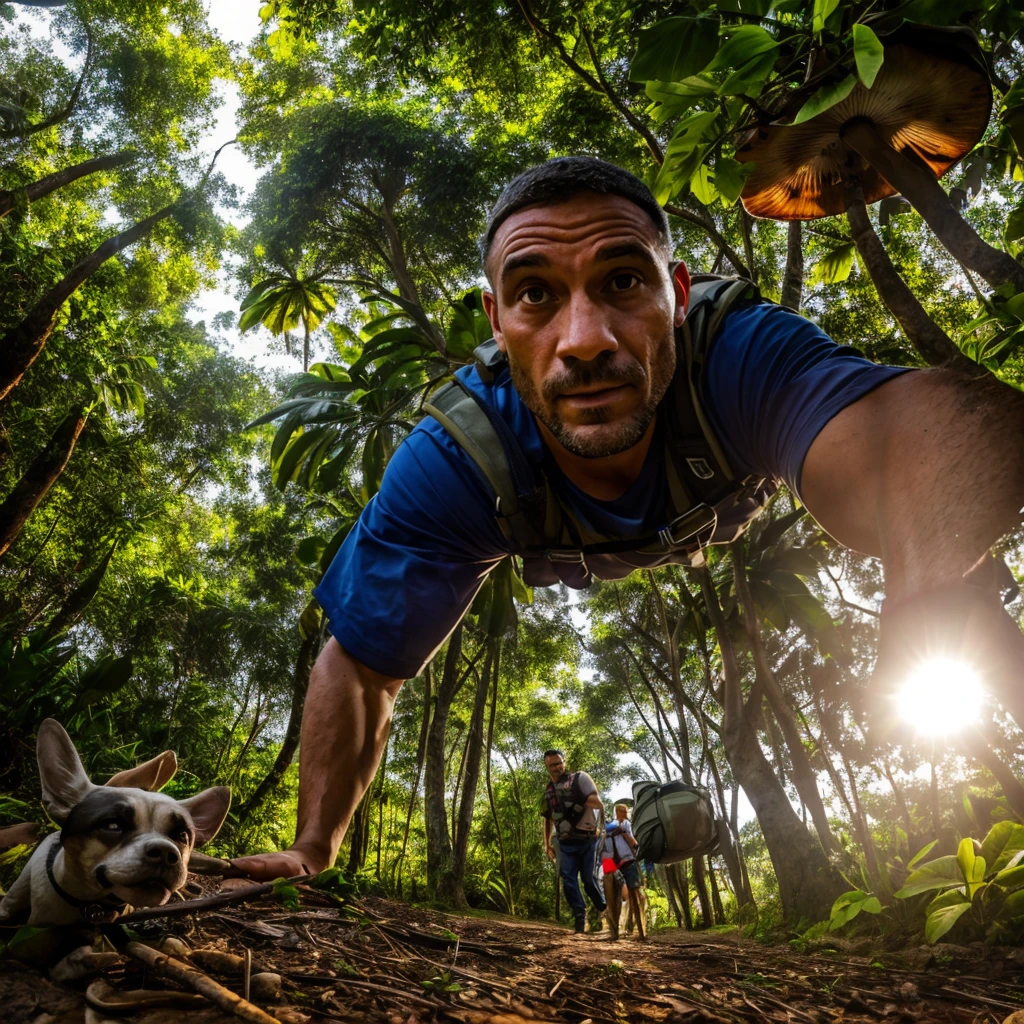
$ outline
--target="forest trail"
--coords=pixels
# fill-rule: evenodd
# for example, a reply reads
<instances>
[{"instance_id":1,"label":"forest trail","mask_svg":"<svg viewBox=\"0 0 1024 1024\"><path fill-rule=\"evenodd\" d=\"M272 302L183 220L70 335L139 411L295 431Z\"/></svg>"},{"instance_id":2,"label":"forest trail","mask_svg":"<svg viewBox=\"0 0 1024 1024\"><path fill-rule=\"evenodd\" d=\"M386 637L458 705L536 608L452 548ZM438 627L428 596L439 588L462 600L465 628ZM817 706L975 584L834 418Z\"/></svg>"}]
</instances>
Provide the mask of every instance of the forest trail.
<instances>
[{"instance_id":1,"label":"forest trail","mask_svg":"<svg viewBox=\"0 0 1024 1024\"><path fill-rule=\"evenodd\" d=\"M1024 1007L1024 957L1019 950L990 947L934 946L865 956L834 948L806 952L758 943L733 932L696 933L673 929L655 933L644 943L628 937L613 943L604 932L579 936L556 924L440 913L372 897L340 906L337 899L301 886L298 909L285 907L271 894L249 902L175 914L159 922L153 934L177 934L194 949L193 961L227 988L242 991L238 956L252 950L252 972L274 972L283 978L283 998L263 1010L282 1024L329 1020L421 1024L431 1021L458 1021L464 1024L635 1024L654 1021L670 1024L758 1024L762 1022L982 1024L1020 1023L1014 1012ZM0 963L0 1020L8 1024L111 1024L116 1017L87 1007L84 992L53 985L9 959ZM226 1024L240 1020L196 1000L197 1007L118 1012L115 1020L137 1024ZM129 959L103 976L115 990L172 988L137 961ZM209 957L210 949L230 956Z\"/></svg>"}]
</instances>

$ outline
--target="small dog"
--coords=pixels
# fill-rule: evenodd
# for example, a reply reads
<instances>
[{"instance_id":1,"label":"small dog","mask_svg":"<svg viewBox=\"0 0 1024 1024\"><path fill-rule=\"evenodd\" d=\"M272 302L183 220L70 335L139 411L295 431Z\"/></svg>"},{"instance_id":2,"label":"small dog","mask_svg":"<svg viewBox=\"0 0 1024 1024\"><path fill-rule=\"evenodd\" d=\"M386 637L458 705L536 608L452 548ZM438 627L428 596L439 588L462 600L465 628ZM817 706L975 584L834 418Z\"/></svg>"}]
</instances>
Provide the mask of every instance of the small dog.
<instances>
[{"instance_id":1,"label":"small dog","mask_svg":"<svg viewBox=\"0 0 1024 1024\"><path fill-rule=\"evenodd\" d=\"M27 924L38 927L107 923L134 908L162 905L186 882L189 858L194 848L214 838L223 823L230 805L230 788L215 786L181 802L155 791L171 779L177 767L172 751L114 776L104 787L93 784L86 775L76 749L62 725L49 718L39 726L37 753L44 807L61 830L44 838L0 905L0 922L27 919Z\"/></svg>"}]
</instances>

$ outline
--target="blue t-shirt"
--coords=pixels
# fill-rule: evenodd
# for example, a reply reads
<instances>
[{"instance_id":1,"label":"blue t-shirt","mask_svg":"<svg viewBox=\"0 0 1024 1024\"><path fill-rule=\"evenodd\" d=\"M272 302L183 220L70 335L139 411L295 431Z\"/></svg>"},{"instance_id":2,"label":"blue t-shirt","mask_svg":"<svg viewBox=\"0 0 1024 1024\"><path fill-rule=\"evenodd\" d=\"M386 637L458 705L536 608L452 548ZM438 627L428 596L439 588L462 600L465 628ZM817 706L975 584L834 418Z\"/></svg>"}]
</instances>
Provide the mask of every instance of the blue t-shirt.
<instances>
[{"instance_id":1,"label":"blue t-shirt","mask_svg":"<svg viewBox=\"0 0 1024 1024\"><path fill-rule=\"evenodd\" d=\"M508 554L508 545L495 519L493 492L472 460L433 417L426 417L399 447L387 467L380 490L366 506L314 593L328 616L331 632L347 652L370 668L396 679L415 676L458 624L488 573ZM904 370L871 363L854 350L838 346L810 321L771 303L740 308L728 315L711 348L705 378L705 409L737 475L761 475L783 481L798 495L803 460L816 435L836 413ZM514 431L528 460L543 470L576 516L605 536L628 538L662 527L667 485L661 445L653 444L638 479L615 501L600 501L577 489L561 472L547 453L534 419L517 394L506 370L488 384L470 366L459 371L459 378L492 406ZM603 571L587 562L598 578L620 578L632 568L612 557Z\"/></svg>"}]
</instances>

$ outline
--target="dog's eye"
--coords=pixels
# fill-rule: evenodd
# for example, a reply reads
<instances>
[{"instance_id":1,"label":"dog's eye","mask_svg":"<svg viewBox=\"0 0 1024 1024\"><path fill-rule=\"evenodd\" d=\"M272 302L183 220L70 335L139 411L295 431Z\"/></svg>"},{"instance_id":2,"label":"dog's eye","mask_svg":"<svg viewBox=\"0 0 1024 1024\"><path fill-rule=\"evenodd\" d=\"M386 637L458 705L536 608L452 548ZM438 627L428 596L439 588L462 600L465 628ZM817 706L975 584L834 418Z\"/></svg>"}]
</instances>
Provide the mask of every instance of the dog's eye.
<instances>
[{"instance_id":1,"label":"dog's eye","mask_svg":"<svg viewBox=\"0 0 1024 1024\"><path fill-rule=\"evenodd\" d=\"M183 828L176 833L172 838L181 843L187 845L191 839L189 831Z\"/></svg>"},{"instance_id":2,"label":"dog's eye","mask_svg":"<svg viewBox=\"0 0 1024 1024\"><path fill-rule=\"evenodd\" d=\"M123 830L121 823L116 820L112 819L102 823L99 827L101 831L116 833L122 832Z\"/></svg>"}]
</instances>

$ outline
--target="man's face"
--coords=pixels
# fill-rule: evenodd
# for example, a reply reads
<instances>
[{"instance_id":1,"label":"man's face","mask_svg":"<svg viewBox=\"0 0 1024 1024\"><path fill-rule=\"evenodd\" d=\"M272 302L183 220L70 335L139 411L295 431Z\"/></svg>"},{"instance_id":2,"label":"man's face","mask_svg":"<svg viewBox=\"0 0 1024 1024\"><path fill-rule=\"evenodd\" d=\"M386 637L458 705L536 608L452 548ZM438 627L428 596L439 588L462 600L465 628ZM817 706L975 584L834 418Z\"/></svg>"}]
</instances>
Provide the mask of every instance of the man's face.
<instances>
[{"instance_id":1,"label":"man's face","mask_svg":"<svg viewBox=\"0 0 1024 1024\"><path fill-rule=\"evenodd\" d=\"M533 206L515 213L500 225L489 252L488 269L495 292L484 292L484 303L498 346L508 357L512 380L523 401L564 449L583 458L601 458L628 450L642 440L671 381L675 367L674 329L684 317L684 294L669 274L663 243L647 213L625 198L585 192L562 204Z\"/></svg>"},{"instance_id":2,"label":"man's face","mask_svg":"<svg viewBox=\"0 0 1024 1024\"><path fill-rule=\"evenodd\" d=\"M616 819L620 822L626 821L627 816L627 812L626 808L616 808L615 811Z\"/></svg>"},{"instance_id":3,"label":"man's face","mask_svg":"<svg viewBox=\"0 0 1024 1024\"><path fill-rule=\"evenodd\" d=\"M558 779L565 772L565 764L563 758L559 755L551 755L545 758L545 766L553 781Z\"/></svg>"}]
</instances>

